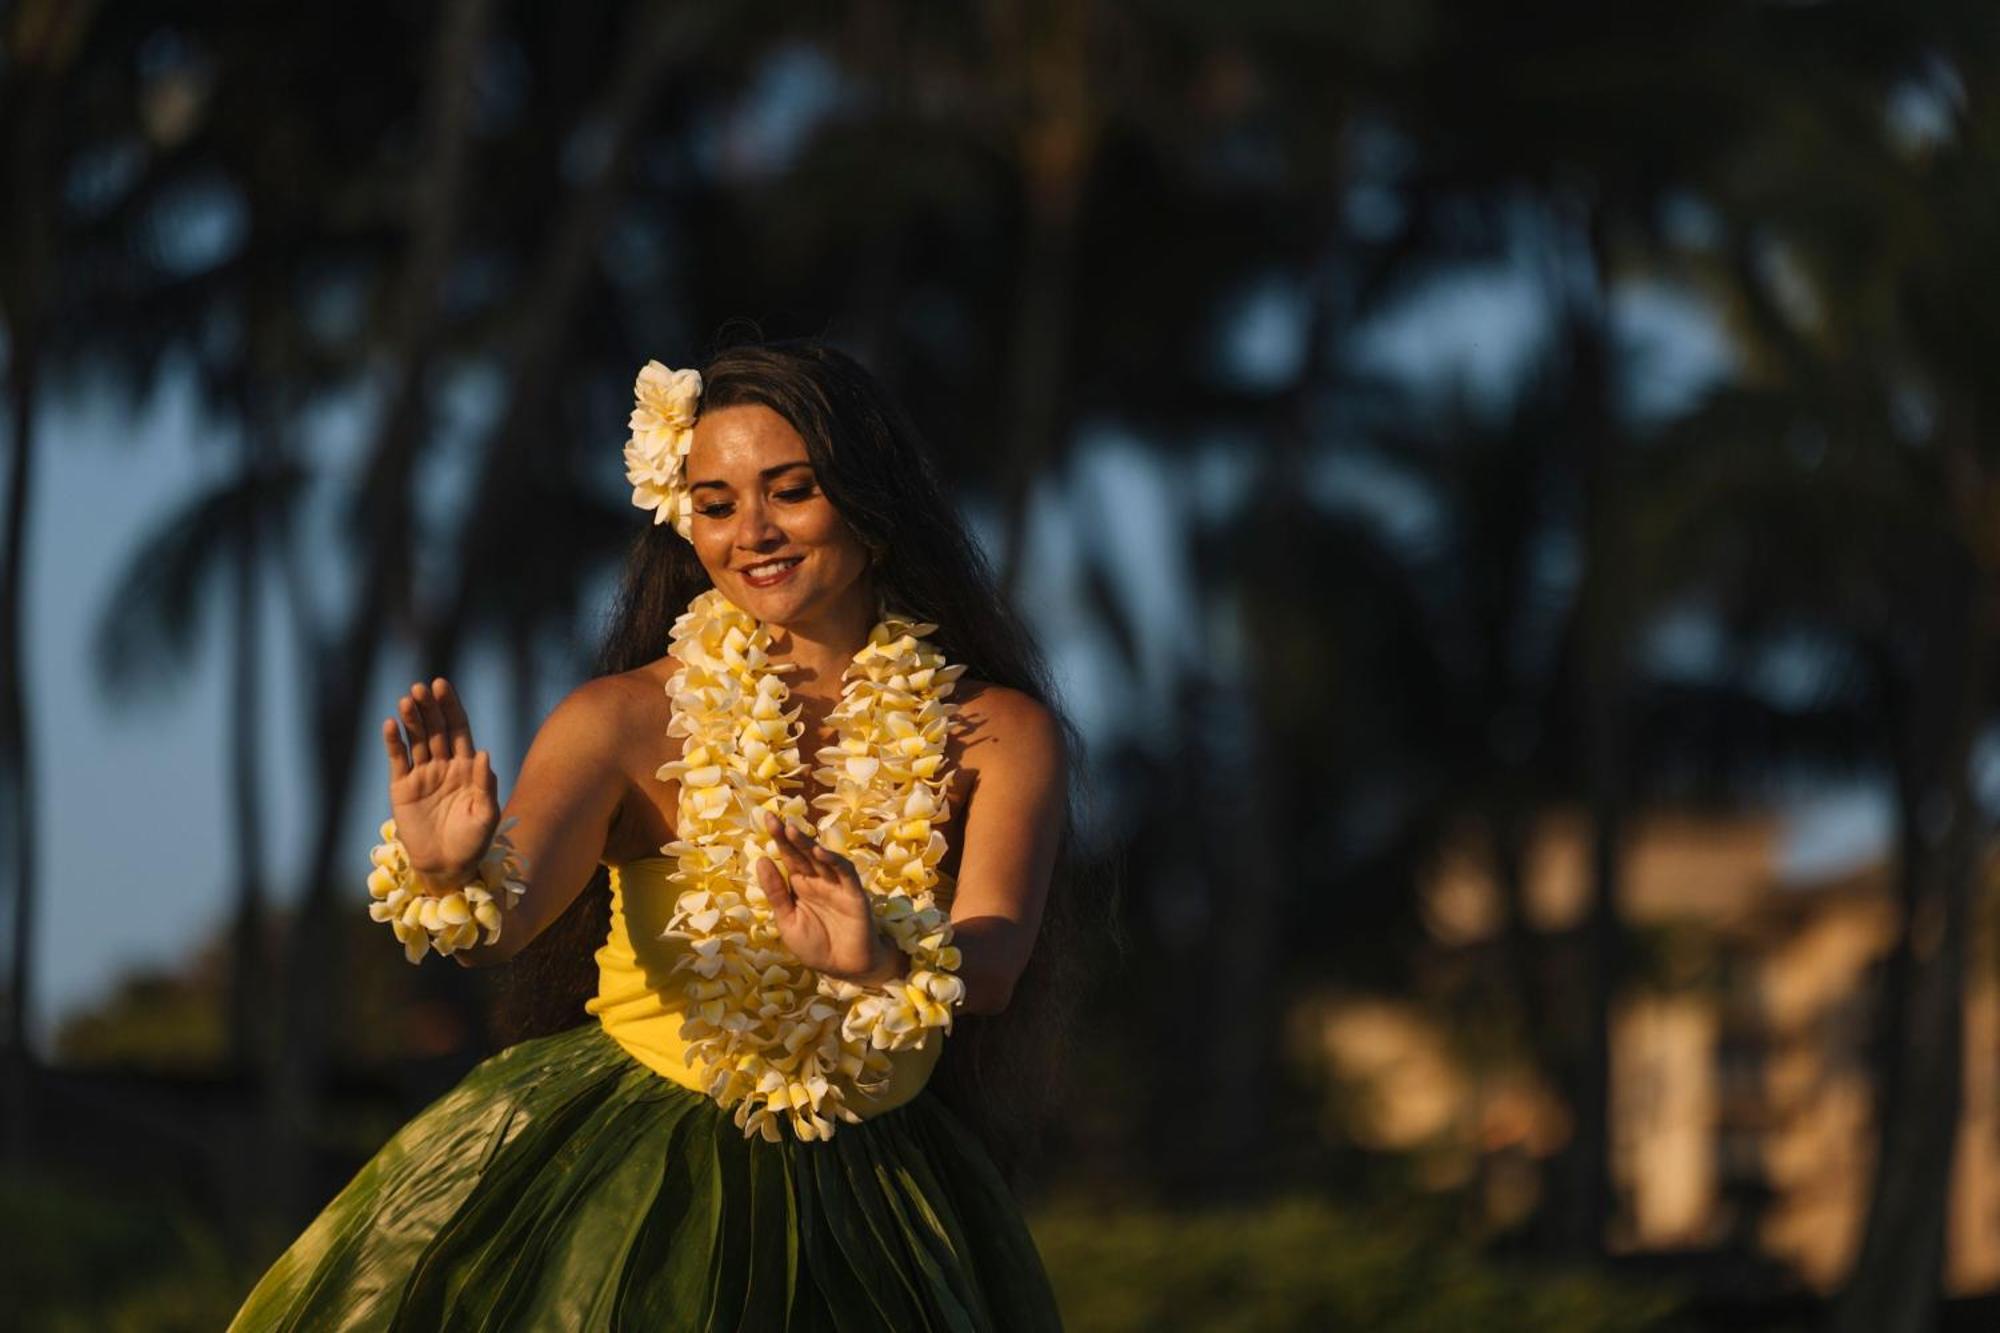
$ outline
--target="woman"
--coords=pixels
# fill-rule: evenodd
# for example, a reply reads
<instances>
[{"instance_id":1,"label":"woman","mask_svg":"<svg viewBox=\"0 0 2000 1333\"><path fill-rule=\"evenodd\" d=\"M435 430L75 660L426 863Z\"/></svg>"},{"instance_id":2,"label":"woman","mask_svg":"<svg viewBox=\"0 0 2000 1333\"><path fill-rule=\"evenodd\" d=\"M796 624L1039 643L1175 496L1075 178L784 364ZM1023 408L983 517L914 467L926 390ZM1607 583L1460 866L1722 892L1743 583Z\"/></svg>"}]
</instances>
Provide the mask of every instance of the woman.
<instances>
[{"instance_id":1,"label":"woman","mask_svg":"<svg viewBox=\"0 0 2000 1333\"><path fill-rule=\"evenodd\" d=\"M1034 648L1004 605L907 423L871 376L844 354L812 343L725 349L697 374L650 365L640 375L627 474L656 523L634 548L606 672L566 697L534 738L502 818L495 777L448 680L413 685L383 729L393 813L369 888L415 959L431 948L474 966L507 961L540 936L607 867L609 900L588 1024L510 1046L404 1127L271 1268L238 1314L235 1329L1043 1329L1060 1323L1034 1247L979 1127L1018 1123L1020 1015L1048 1009L1050 961L1059 962L1069 811L1068 737Z\"/></svg>"}]
</instances>

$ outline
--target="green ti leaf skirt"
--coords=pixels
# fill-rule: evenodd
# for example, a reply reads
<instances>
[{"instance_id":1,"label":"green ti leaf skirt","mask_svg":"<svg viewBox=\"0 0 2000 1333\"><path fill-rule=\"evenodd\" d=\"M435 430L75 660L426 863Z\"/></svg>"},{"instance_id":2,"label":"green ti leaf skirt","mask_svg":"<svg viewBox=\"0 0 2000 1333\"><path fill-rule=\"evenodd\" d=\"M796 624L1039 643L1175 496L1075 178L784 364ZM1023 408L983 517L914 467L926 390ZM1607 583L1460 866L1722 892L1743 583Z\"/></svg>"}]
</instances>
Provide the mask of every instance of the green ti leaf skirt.
<instances>
[{"instance_id":1,"label":"green ti leaf skirt","mask_svg":"<svg viewBox=\"0 0 2000 1333\"><path fill-rule=\"evenodd\" d=\"M910 1331L1035 1333L1061 1324L1039 1257L1012 1196L977 1139L930 1093L858 1124L843 1124L827 1143L747 1141L717 1104L644 1068L593 1023L501 1051L407 1124L361 1170L260 1280L231 1325L232 1333L302 1330L556 1330Z\"/></svg>"}]
</instances>

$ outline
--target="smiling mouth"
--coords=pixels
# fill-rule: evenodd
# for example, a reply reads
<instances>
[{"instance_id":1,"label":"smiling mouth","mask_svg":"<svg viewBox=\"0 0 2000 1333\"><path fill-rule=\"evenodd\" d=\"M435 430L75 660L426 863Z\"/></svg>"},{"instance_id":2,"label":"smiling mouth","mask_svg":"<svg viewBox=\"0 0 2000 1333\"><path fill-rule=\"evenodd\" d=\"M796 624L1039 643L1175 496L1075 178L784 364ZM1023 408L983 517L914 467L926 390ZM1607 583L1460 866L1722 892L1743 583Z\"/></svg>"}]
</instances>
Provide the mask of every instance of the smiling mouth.
<instances>
[{"instance_id":1,"label":"smiling mouth","mask_svg":"<svg viewBox=\"0 0 2000 1333\"><path fill-rule=\"evenodd\" d=\"M755 586L766 586L781 580L802 561L802 556L764 562L747 568L742 571L745 580Z\"/></svg>"}]
</instances>

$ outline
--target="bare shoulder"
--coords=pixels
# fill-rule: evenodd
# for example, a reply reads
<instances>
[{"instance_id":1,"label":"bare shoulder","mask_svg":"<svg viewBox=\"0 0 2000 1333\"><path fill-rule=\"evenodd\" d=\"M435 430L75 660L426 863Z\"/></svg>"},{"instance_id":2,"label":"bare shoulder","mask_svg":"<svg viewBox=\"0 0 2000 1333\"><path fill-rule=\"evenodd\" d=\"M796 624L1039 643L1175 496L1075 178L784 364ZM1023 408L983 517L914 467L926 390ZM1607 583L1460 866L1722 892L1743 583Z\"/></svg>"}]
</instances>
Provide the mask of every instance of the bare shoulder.
<instances>
[{"instance_id":1,"label":"bare shoulder","mask_svg":"<svg viewBox=\"0 0 2000 1333\"><path fill-rule=\"evenodd\" d=\"M617 730L637 703L636 692L623 674L591 678L579 684L557 704L544 725L544 729L580 736L607 735Z\"/></svg>"},{"instance_id":2,"label":"bare shoulder","mask_svg":"<svg viewBox=\"0 0 2000 1333\"><path fill-rule=\"evenodd\" d=\"M674 667L670 657L630 671L594 677L579 684L557 704L543 725L542 733L567 745L575 745L602 752L621 748L649 723L664 725L667 708L664 689Z\"/></svg>"},{"instance_id":3,"label":"bare shoulder","mask_svg":"<svg viewBox=\"0 0 2000 1333\"><path fill-rule=\"evenodd\" d=\"M958 749L954 803L964 811L965 859L954 870L964 876L983 866L982 875L1038 848L1049 849L1066 807L1070 783L1064 729L1056 712L1033 696L1017 689L977 681L965 682L953 745Z\"/></svg>"},{"instance_id":4,"label":"bare shoulder","mask_svg":"<svg viewBox=\"0 0 2000 1333\"><path fill-rule=\"evenodd\" d=\"M962 681L952 700L959 705L958 728L964 766L975 771L998 767L1036 771L1059 770L1064 761L1065 739L1055 712L1033 696L1019 689L967 678Z\"/></svg>"}]
</instances>

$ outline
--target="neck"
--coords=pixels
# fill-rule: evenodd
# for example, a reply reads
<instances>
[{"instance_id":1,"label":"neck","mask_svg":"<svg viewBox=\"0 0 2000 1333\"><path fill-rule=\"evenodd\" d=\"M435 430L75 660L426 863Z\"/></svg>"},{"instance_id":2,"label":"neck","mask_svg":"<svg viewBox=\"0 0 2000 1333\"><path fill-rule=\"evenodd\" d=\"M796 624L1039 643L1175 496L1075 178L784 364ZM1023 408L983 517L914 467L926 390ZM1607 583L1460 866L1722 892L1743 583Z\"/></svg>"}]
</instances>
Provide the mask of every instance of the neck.
<instances>
[{"instance_id":1,"label":"neck","mask_svg":"<svg viewBox=\"0 0 2000 1333\"><path fill-rule=\"evenodd\" d=\"M784 625L767 624L772 659L793 663L800 669L786 674L787 689L793 694L831 700L840 694L845 670L867 640L877 621L874 596L871 589L857 586L856 595L842 599L841 604L823 614Z\"/></svg>"}]
</instances>

